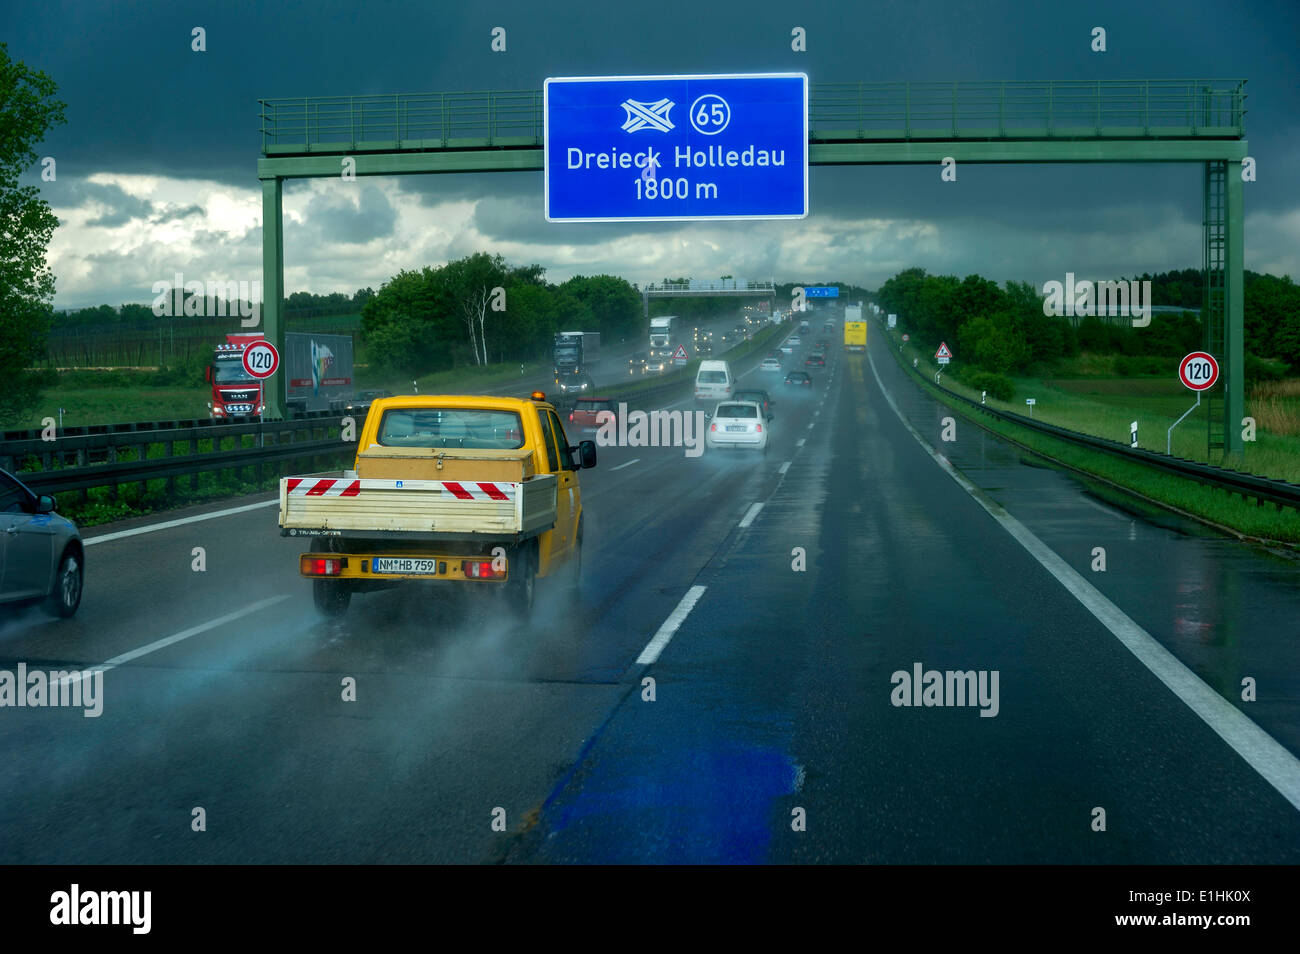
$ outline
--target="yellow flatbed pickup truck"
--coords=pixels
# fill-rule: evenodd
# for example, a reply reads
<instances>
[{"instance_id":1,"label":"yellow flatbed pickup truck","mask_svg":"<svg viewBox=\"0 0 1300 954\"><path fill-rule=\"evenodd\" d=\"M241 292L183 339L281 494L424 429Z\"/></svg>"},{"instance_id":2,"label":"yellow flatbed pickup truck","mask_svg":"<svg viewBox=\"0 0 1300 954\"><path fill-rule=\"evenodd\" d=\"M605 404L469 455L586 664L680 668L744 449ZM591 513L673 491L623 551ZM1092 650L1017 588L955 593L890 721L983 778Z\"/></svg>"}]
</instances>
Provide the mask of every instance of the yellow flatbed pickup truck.
<instances>
[{"instance_id":1,"label":"yellow flatbed pickup truck","mask_svg":"<svg viewBox=\"0 0 1300 954\"><path fill-rule=\"evenodd\" d=\"M596 465L596 448L591 440L570 446L555 407L538 391L530 399L459 395L397 396L376 400L369 409L358 444L355 468L340 478L290 477L280 479L280 535L311 538L313 546L299 557L300 575L312 580L316 607L327 616L345 614L353 594L410 583L459 583L494 588L512 613L526 618L532 609L537 578L565 577L575 598L580 580L583 529L579 471Z\"/></svg>"}]
</instances>

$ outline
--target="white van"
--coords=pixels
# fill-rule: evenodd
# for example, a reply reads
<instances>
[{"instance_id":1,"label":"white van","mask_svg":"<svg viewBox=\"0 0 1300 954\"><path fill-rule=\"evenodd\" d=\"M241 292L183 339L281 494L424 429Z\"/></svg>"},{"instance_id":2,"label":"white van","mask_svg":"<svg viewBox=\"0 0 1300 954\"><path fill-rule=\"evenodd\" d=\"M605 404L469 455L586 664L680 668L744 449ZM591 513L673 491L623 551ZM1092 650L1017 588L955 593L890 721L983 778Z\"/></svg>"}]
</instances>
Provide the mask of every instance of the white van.
<instances>
[{"instance_id":1,"label":"white van","mask_svg":"<svg viewBox=\"0 0 1300 954\"><path fill-rule=\"evenodd\" d=\"M735 381L727 361L719 360L705 360L700 363L695 384L695 399L700 400L718 401L729 399L733 392Z\"/></svg>"}]
</instances>

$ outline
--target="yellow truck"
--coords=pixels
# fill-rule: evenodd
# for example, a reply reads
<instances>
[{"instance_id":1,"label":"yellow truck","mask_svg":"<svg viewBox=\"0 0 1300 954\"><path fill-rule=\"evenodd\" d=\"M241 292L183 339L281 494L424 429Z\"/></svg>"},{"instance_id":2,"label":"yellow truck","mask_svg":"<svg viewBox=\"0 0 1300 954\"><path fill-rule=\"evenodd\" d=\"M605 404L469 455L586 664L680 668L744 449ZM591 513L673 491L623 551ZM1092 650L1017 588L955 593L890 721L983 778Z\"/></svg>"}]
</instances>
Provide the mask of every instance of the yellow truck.
<instances>
[{"instance_id":1,"label":"yellow truck","mask_svg":"<svg viewBox=\"0 0 1300 954\"><path fill-rule=\"evenodd\" d=\"M376 400L369 409L358 443L355 467L341 478L291 477L281 479L279 493L281 536L312 538L310 552L299 555L300 575L312 580L315 605L327 617L345 614L353 594L407 584L464 584L493 589L511 612L524 619L532 611L537 579L562 577L575 598L580 583L583 524L578 470L596 466L596 444L588 440L570 446L555 407L538 391L530 399L454 395L398 396Z\"/></svg>"},{"instance_id":2,"label":"yellow truck","mask_svg":"<svg viewBox=\"0 0 1300 954\"><path fill-rule=\"evenodd\" d=\"M844 325L844 351L849 352L862 352L866 351L867 333L867 325L865 321L846 321Z\"/></svg>"}]
</instances>

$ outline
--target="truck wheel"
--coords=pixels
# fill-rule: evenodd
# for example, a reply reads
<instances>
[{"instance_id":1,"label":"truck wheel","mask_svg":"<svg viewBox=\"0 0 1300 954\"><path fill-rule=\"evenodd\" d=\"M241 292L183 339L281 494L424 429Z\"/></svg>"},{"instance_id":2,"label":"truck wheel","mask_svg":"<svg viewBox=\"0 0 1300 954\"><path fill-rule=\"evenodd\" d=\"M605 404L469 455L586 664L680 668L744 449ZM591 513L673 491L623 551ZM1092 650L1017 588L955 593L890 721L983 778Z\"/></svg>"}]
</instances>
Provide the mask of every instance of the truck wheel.
<instances>
[{"instance_id":1,"label":"truck wheel","mask_svg":"<svg viewBox=\"0 0 1300 954\"><path fill-rule=\"evenodd\" d=\"M535 546L528 544L512 549L508 559L509 578L501 590L507 612L518 620L525 622L529 620L535 604L537 561Z\"/></svg>"},{"instance_id":2,"label":"truck wheel","mask_svg":"<svg viewBox=\"0 0 1300 954\"><path fill-rule=\"evenodd\" d=\"M348 585L328 580L312 580L315 607L322 615L332 618L340 617L346 614L352 594L352 590Z\"/></svg>"},{"instance_id":3,"label":"truck wheel","mask_svg":"<svg viewBox=\"0 0 1300 954\"><path fill-rule=\"evenodd\" d=\"M582 578L582 525L579 521L574 550L574 555L571 561L571 567L570 571L572 575L569 590L570 599L575 603L579 602L581 598Z\"/></svg>"},{"instance_id":4,"label":"truck wheel","mask_svg":"<svg viewBox=\"0 0 1300 954\"><path fill-rule=\"evenodd\" d=\"M61 558L52 591L43 604L44 611L50 615L62 618L71 618L78 609L82 593L84 572L80 558L73 550L67 550Z\"/></svg>"}]
</instances>

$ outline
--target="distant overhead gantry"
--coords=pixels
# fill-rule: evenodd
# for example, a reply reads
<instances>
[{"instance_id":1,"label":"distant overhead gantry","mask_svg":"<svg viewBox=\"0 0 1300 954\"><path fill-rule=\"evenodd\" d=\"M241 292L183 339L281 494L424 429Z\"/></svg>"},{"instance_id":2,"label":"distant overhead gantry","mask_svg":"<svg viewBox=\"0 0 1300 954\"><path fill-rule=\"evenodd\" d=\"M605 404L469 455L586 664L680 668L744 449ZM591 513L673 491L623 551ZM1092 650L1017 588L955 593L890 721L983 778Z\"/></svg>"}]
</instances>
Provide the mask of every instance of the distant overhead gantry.
<instances>
[{"instance_id":1,"label":"distant overhead gantry","mask_svg":"<svg viewBox=\"0 0 1300 954\"><path fill-rule=\"evenodd\" d=\"M777 295L774 281L752 281L730 278L718 279L692 279L682 282L671 282L649 283L642 287L643 311L648 318L650 298L740 296L757 296L773 298Z\"/></svg>"}]
</instances>

